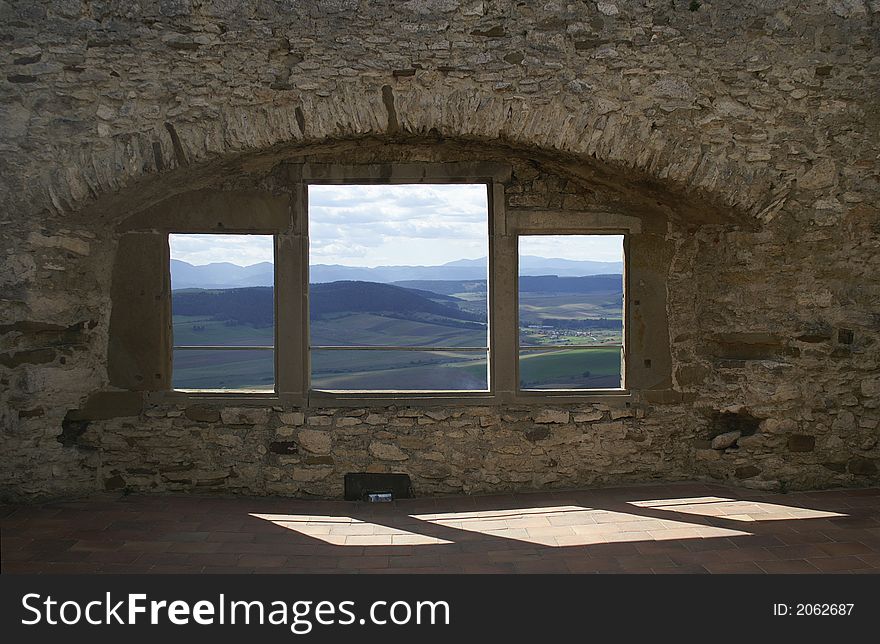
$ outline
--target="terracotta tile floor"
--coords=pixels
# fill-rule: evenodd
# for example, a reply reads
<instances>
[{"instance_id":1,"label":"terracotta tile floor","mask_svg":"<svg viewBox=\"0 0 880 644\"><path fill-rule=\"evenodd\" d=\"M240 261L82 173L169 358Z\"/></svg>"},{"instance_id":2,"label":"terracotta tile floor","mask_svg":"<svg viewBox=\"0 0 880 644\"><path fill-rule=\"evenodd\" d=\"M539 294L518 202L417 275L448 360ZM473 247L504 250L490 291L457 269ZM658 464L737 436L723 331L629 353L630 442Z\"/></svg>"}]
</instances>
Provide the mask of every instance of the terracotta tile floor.
<instances>
[{"instance_id":1,"label":"terracotta tile floor","mask_svg":"<svg viewBox=\"0 0 880 644\"><path fill-rule=\"evenodd\" d=\"M168 573L173 572L368 573L584 573L607 572L630 573L880 573L880 489L839 490L772 495L715 485L687 483L670 485L488 496L402 500L388 505L275 498L180 496L102 496L73 501L0 508L0 539L3 573Z\"/></svg>"}]
</instances>

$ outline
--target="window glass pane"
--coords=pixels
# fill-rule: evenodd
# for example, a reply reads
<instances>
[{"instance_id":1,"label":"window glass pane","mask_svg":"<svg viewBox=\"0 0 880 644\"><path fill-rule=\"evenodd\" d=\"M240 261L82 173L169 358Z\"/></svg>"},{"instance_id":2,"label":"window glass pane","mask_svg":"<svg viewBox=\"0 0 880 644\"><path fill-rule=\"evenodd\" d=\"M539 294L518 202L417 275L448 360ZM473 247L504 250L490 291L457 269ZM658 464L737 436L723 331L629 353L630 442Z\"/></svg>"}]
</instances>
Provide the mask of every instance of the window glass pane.
<instances>
[{"instance_id":1,"label":"window glass pane","mask_svg":"<svg viewBox=\"0 0 880 644\"><path fill-rule=\"evenodd\" d=\"M172 380L175 388L197 388L212 389L249 388L272 389L274 382L274 351L186 350L177 347L274 347L274 245L272 235L171 234L169 238L171 265L173 346L174 344Z\"/></svg>"},{"instance_id":2,"label":"window glass pane","mask_svg":"<svg viewBox=\"0 0 880 644\"><path fill-rule=\"evenodd\" d=\"M619 388L621 381L621 350L618 346L605 348L585 348L526 350L520 350L520 387L527 389L586 389Z\"/></svg>"},{"instance_id":3,"label":"window glass pane","mask_svg":"<svg viewBox=\"0 0 880 644\"><path fill-rule=\"evenodd\" d=\"M488 386L487 351L424 351L366 350L331 350L313 349L311 353L313 388L325 390L360 390L367 391L400 390L416 391L421 390L486 390Z\"/></svg>"},{"instance_id":4,"label":"window glass pane","mask_svg":"<svg viewBox=\"0 0 880 644\"><path fill-rule=\"evenodd\" d=\"M408 184L400 185L309 185L309 317L313 388L373 390L418 389L452 390L488 388L485 372L477 378L462 378L459 370L441 369L429 378L424 365L453 363L448 352L415 354L411 352L347 352L334 356L320 347L418 347L428 349L483 348L482 371L486 372L485 350L488 345L488 196L485 184ZM409 382L406 373L417 373L417 382ZM400 369L400 374L383 373ZM325 369L333 368L333 378Z\"/></svg>"},{"instance_id":5,"label":"window glass pane","mask_svg":"<svg viewBox=\"0 0 880 644\"><path fill-rule=\"evenodd\" d=\"M174 349L173 354L174 366L172 384L175 389L242 390L250 390L272 392L274 388L274 352L270 350L206 350L202 349L190 350Z\"/></svg>"},{"instance_id":6,"label":"window glass pane","mask_svg":"<svg viewBox=\"0 0 880 644\"><path fill-rule=\"evenodd\" d=\"M519 299L520 387L528 389L581 389L618 388L622 386L623 292L623 235L573 235L541 236L535 235L519 237Z\"/></svg>"}]
</instances>

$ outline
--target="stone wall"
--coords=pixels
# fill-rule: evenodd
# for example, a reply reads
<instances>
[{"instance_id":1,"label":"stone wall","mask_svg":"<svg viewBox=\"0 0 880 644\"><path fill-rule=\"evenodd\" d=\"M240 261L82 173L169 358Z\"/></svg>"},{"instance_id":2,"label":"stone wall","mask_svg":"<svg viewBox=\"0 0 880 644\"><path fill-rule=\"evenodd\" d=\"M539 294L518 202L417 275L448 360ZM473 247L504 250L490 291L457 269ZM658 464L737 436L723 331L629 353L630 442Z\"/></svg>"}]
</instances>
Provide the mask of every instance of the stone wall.
<instances>
[{"instance_id":1,"label":"stone wall","mask_svg":"<svg viewBox=\"0 0 880 644\"><path fill-rule=\"evenodd\" d=\"M0 482L4 498L31 498L127 488L134 491L197 489L258 493L338 495L345 471L408 471L421 495L705 477L773 489L878 484L880 422L880 121L877 116L880 3L860 0L831 0L724 3L683 1L523 3L472 0L140 1L83 3L57 1L0 3L0 147L0 437ZM573 210L600 206L662 222L666 241L674 248L666 288L674 382L669 390L638 393L630 408L574 406L336 409L201 407L137 398L94 398L108 387L107 352L117 222L174 194L194 190L275 185L276 170L292 158L348 159L370 146L386 146L401 161L451 143L482 156L506 154L519 165L507 193L510 207Z\"/></svg>"},{"instance_id":2,"label":"stone wall","mask_svg":"<svg viewBox=\"0 0 880 644\"><path fill-rule=\"evenodd\" d=\"M632 410L612 410L602 405L537 409L518 406L500 410L496 407L316 409L306 412L267 408L236 408L195 405L186 407L150 406L137 417L94 423L78 441L105 454L96 475L106 489L157 490L213 490L259 494L341 496L344 472L405 472L411 475L416 495L487 492L545 487L600 484L613 480L673 480L683 478L685 453L678 453L668 437L651 436L637 426Z\"/></svg>"}]
</instances>

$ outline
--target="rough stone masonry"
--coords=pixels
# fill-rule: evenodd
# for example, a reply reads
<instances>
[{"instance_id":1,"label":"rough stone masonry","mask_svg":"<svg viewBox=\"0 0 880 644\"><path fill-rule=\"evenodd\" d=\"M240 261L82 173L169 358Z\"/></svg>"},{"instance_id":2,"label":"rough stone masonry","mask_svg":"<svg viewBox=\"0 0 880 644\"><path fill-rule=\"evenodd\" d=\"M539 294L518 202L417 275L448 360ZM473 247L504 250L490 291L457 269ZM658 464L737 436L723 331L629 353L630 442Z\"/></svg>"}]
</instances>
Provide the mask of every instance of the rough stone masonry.
<instances>
[{"instance_id":1,"label":"rough stone masonry","mask_svg":"<svg viewBox=\"0 0 880 644\"><path fill-rule=\"evenodd\" d=\"M697 478L774 490L879 484L880 440L880 1L870 0L521 2L486 0L105 0L8 0L0 3L0 228L0 492L7 500L58 497L108 490L339 496L346 471L410 473L417 494L466 493ZM666 388L638 392L623 406L603 402L352 407L180 400L112 387L108 373L112 280L122 220L190 191L285 190L283 168L304 160L377 162L454 160L503 157L515 165L505 196L508 207L576 213L591 209L624 211L656 224L668 252L665 283L671 377Z\"/></svg>"}]
</instances>

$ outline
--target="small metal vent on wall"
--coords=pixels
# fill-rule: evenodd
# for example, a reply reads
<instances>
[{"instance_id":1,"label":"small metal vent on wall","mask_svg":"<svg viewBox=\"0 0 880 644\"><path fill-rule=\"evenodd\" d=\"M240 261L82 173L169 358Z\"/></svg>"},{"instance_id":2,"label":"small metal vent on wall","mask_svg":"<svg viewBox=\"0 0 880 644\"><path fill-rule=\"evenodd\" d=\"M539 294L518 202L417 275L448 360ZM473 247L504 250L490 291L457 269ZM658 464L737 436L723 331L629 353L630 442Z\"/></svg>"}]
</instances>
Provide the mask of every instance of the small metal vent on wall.
<instances>
[{"instance_id":1,"label":"small metal vent on wall","mask_svg":"<svg viewBox=\"0 0 880 644\"><path fill-rule=\"evenodd\" d=\"M402 498L414 498L411 480L408 474L394 473L346 473L344 477L344 499L350 501L387 502Z\"/></svg>"}]
</instances>

